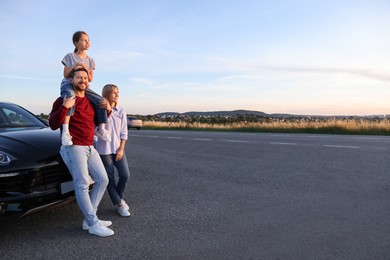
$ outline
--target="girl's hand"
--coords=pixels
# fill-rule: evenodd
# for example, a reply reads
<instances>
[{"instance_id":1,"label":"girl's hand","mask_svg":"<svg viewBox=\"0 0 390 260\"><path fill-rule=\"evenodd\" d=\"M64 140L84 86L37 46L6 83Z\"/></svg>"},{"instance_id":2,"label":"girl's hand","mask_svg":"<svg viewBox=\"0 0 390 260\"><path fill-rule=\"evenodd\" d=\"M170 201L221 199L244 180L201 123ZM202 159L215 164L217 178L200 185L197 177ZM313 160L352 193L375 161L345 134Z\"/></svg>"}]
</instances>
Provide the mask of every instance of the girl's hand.
<instances>
[{"instance_id":1,"label":"girl's hand","mask_svg":"<svg viewBox=\"0 0 390 260\"><path fill-rule=\"evenodd\" d=\"M77 69L82 68L87 69L86 64L82 63L75 63L74 65L74 69Z\"/></svg>"}]
</instances>

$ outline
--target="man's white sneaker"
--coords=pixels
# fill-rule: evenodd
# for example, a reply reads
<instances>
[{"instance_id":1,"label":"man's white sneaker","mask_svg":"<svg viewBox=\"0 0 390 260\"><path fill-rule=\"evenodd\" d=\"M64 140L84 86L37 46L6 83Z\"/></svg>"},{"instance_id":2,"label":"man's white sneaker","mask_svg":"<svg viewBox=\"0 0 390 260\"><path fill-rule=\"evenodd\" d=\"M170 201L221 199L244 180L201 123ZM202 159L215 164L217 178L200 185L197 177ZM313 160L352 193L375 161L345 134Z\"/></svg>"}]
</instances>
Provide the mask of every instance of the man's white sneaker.
<instances>
[{"instance_id":1,"label":"man's white sneaker","mask_svg":"<svg viewBox=\"0 0 390 260\"><path fill-rule=\"evenodd\" d=\"M130 216L130 212L123 206L122 207L118 207L118 212L122 217L126 217Z\"/></svg>"},{"instance_id":2,"label":"man's white sneaker","mask_svg":"<svg viewBox=\"0 0 390 260\"><path fill-rule=\"evenodd\" d=\"M114 235L114 231L102 225L101 224L99 221L98 223L90 227L89 228L89 233L92 234L102 237L105 237Z\"/></svg>"},{"instance_id":3,"label":"man's white sneaker","mask_svg":"<svg viewBox=\"0 0 390 260\"><path fill-rule=\"evenodd\" d=\"M72 137L69 132L63 132L61 137L62 145L67 146L73 145L73 143L71 139L72 139Z\"/></svg>"},{"instance_id":4,"label":"man's white sneaker","mask_svg":"<svg viewBox=\"0 0 390 260\"><path fill-rule=\"evenodd\" d=\"M112 222L111 221L99 220L99 222L102 226L107 227L111 226L112 224ZM86 220L83 220L82 227L83 230L88 230L90 228L87 223Z\"/></svg>"}]
</instances>

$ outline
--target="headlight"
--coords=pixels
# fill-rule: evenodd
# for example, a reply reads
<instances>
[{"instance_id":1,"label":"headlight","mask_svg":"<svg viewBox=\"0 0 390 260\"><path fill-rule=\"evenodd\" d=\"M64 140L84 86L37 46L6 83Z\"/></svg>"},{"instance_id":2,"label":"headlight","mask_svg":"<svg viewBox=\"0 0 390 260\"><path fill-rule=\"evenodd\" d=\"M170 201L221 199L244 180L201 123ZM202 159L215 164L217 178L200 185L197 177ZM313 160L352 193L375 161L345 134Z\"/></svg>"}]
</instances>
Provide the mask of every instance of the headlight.
<instances>
[{"instance_id":1,"label":"headlight","mask_svg":"<svg viewBox=\"0 0 390 260\"><path fill-rule=\"evenodd\" d=\"M5 152L1 151L0 152L0 165L8 165L11 161L16 160L16 158L9 154Z\"/></svg>"}]
</instances>

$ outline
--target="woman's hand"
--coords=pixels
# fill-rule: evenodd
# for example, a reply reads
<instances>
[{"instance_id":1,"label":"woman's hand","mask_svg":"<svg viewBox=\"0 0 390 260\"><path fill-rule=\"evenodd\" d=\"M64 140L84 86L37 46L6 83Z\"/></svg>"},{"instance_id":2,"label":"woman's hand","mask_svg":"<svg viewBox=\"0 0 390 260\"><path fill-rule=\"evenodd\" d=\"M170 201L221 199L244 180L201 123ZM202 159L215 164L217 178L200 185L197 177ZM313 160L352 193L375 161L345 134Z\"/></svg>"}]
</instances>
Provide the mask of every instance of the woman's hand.
<instances>
[{"instance_id":1,"label":"woman's hand","mask_svg":"<svg viewBox=\"0 0 390 260\"><path fill-rule=\"evenodd\" d=\"M116 155L115 160L118 161L122 159L123 155L123 149L118 149L116 153Z\"/></svg>"}]
</instances>

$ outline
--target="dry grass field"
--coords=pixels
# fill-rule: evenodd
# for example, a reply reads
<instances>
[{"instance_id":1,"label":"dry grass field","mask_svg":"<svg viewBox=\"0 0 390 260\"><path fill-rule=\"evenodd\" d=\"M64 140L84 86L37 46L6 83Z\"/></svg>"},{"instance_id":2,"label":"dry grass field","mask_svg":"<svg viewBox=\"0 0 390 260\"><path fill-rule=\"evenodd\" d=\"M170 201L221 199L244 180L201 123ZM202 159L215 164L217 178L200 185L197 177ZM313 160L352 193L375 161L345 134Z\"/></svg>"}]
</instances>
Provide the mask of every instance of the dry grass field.
<instances>
[{"instance_id":1,"label":"dry grass field","mask_svg":"<svg viewBox=\"0 0 390 260\"><path fill-rule=\"evenodd\" d=\"M187 129L196 130L207 130L230 131L264 132L297 133L312 133L335 134L355 134L378 135L390 135L390 120L385 118L380 120L356 119L333 119L313 121L304 120L288 121L278 120L280 121L262 122L237 122L225 124L215 124L192 122L168 122L144 121L144 128L151 129L179 129L183 130Z\"/></svg>"}]
</instances>

